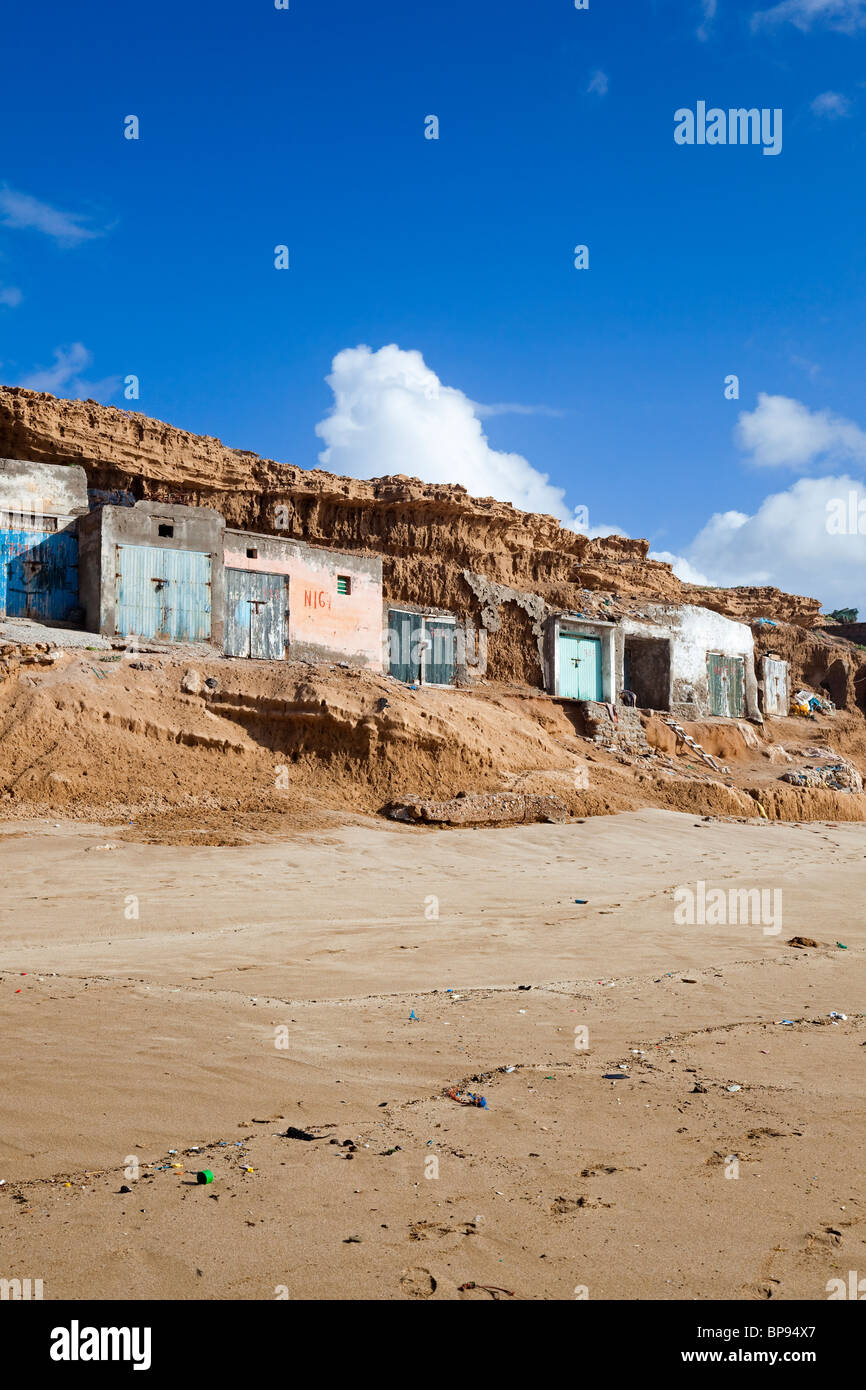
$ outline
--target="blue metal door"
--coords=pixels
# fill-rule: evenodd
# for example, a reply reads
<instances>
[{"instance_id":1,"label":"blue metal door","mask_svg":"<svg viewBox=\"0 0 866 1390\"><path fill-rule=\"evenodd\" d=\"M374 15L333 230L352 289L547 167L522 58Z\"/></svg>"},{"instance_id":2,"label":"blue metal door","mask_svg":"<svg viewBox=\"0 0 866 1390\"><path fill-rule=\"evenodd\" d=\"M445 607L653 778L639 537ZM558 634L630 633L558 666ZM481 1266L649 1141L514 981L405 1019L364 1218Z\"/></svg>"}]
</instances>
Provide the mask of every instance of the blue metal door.
<instances>
[{"instance_id":1,"label":"blue metal door","mask_svg":"<svg viewBox=\"0 0 866 1390\"><path fill-rule=\"evenodd\" d=\"M148 546L118 545L116 549L116 634L123 636L132 635L178 641L207 641L211 635L211 556L206 553Z\"/></svg>"},{"instance_id":2,"label":"blue metal door","mask_svg":"<svg viewBox=\"0 0 866 1390\"><path fill-rule=\"evenodd\" d=\"M280 660L286 657L287 577L279 574L227 568L225 572L226 598L225 649L227 655L245 658Z\"/></svg>"},{"instance_id":3,"label":"blue metal door","mask_svg":"<svg viewBox=\"0 0 866 1390\"><path fill-rule=\"evenodd\" d=\"M24 617L48 621L68 619L79 605L78 580L78 536L70 530L55 532L0 529L0 612L10 617Z\"/></svg>"},{"instance_id":4,"label":"blue metal door","mask_svg":"<svg viewBox=\"0 0 866 1390\"><path fill-rule=\"evenodd\" d=\"M559 663L559 696L580 700L599 701L603 698L601 650L601 639L567 632L560 632L558 645Z\"/></svg>"}]
</instances>

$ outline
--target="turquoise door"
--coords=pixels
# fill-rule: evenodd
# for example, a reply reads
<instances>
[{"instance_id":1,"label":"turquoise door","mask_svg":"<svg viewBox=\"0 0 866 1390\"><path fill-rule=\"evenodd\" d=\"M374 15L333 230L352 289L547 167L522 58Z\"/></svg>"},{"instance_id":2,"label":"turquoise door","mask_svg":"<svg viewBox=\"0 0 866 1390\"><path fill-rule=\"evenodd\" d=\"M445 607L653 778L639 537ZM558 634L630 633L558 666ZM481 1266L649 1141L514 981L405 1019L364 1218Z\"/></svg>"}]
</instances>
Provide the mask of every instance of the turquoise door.
<instances>
[{"instance_id":1,"label":"turquoise door","mask_svg":"<svg viewBox=\"0 0 866 1390\"><path fill-rule=\"evenodd\" d=\"M117 545L116 550L116 609L115 628L117 635L192 642L209 640L211 633L211 556L205 553L147 546Z\"/></svg>"},{"instance_id":2,"label":"turquoise door","mask_svg":"<svg viewBox=\"0 0 866 1390\"><path fill-rule=\"evenodd\" d=\"M560 631L558 648L559 662L559 686L558 693L561 697L581 700L600 701L603 697L601 649L601 639Z\"/></svg>"}]
</instances>

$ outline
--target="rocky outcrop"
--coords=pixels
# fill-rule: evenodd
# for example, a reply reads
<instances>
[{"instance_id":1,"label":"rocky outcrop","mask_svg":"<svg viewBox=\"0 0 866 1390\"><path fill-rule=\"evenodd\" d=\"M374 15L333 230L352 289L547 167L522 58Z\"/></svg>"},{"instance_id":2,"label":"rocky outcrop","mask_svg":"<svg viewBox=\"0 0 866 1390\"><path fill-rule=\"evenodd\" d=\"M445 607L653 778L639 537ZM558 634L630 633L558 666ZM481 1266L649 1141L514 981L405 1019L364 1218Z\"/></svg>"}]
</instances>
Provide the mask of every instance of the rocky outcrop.
<instances>
[{"instance_id":1,"label":"rocky outcrop","mask_svg":"<svg viewBox=\"0 0 866 1390\"><path fill-rule=\"evenodd\" d=\"M592 539L564 528L551 516L523 512L491 498L473 498L460 484L433 485L403 475L362 481L270 460L130 411L102 406L93 401L67 401L23 388L0 386L0 457L83 466L93 498L104 502L150 500L216 508L231 527L283 535L327 548L382 555L385 600L433 606L453 612L484 637L488 677L525 686L542 686L541 635L548 612L567 610L612 620L646 603L693 603L750 623L763 616L791 625L787 649L799 682L827 689L838 707L866 706L866 685L856 649L847 643L828 661L829 650L807 636L818 620L820 602L767 587L722 589L684 584L667 564L648 559L648 541L617 536Z\"/></svg>"},{"instance_id":2,"label":"rocky outcrop","mask_svg":"<svg viewBox=\"0 0 866 1390\"><path fill-rule=\"evenodd\" d=\"M593 609L595 594L660 601L700 603L741 619L768 613L810 623L820 606L816 600L793 598L772 589L713 590L682 584L667 564L648 560L648 541L614 536L594 540L565 529L551 516L523 512L490 498L472 498L460 484L434 485L403 476L360 481L268 460L133 412L84 401L67 401L23 388L0 386L0 457L83 465L90 485L106 499L122 496L215 507L232 527L282 534L331 548L382 553L386 596L460 610L476 618L482 601L472 594L462 571L470 571L511 589L543 596L553 607Z\"/></svg>"}]
</instances>

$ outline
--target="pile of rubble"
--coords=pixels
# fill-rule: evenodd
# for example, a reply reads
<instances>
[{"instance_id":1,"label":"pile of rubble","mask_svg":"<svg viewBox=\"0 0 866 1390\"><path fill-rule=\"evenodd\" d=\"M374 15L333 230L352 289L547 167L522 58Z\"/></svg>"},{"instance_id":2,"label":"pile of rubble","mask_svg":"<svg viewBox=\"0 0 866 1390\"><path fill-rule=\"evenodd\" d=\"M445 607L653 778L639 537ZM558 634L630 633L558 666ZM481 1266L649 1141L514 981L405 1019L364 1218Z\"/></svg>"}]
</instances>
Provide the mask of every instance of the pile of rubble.
<instances>
[{"instance_id":1,"label":"pile of rubble","mask_svg":"<svg viewBox=\"0 0 866 1390\"><path fill-rule=\"evenodd\" d=\"M620 705L616 706L600 702L587 702L582 705L585 735L595 743L612 751L620 751L639 754L648 752L648 745L644 728L639 711L635 708Z\"/></svg>"},{"instance_id":2,"label":"pile of rubble","mask_svg":"<svg viewBox=\"0 0 866 1390\"><path fill-rule=\"evenodd\" d=\"M569 819L569 812L564 803L556 795L501 792L484 793L462 793L449 801L438 801L413 795L404 796L387 807L387 815L392 819L411 823L462 826L517 824L536 822L560 823Z\"/></svg>"},{"instance_id":3,"label":"pile of rubble","mask_svg":"<svg viewBox=\"0 0 866 1390\"><path fill-rule=\"evenodd\" d=\"M782 774L781 780L799 787L825 787L833 790L858 793L863 791L863 779L859 771L846 759L841 759L837 762L793 770Z\"/></svg>"}]
</instances>

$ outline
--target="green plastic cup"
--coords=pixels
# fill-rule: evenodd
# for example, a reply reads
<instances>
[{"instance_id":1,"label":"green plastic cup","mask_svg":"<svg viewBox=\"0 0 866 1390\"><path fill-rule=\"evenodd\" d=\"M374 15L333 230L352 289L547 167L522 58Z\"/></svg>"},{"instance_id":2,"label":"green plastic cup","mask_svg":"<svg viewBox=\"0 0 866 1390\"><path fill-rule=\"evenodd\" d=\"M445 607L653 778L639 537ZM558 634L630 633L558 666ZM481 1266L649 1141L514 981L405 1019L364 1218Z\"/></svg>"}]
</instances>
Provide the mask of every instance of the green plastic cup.
<instances>
[{"instance_id":1,"label":"green plastic cup","mask_svg":"<svg viewBox=\"0 0 866 1390\"><path fill-rule=\"evenodd\" d=\"M209 1184L213 1182L214 1176L211 1170L206 1169L197 1172L197 1182L200 1184Z\"/></svg>"}]
</instances>

